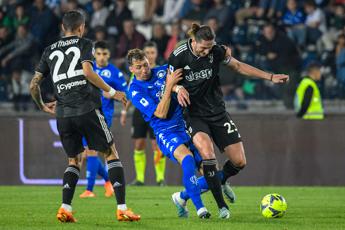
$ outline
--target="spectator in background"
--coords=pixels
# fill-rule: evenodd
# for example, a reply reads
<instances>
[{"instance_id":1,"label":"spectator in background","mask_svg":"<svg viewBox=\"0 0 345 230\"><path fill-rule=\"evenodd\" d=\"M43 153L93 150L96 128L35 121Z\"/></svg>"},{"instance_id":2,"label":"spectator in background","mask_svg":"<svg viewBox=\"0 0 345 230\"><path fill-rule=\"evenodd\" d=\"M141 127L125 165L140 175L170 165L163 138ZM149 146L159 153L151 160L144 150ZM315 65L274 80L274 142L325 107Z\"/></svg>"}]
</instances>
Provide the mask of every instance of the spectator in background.
<instances>
[{"instance_id":1,"label":"spectator in background","mask_svg":"<svg viewBox=\"0 0 345 230\"><path fill-rule=\"evenodd\" d=\"M215 17L211 17L206 21L206 25L210 26L213 31L214 31L216 35L216 39L215 41L220 44L229 45L230 43L230 34L229 32L224 30L218 23L218 19Z\"/></svg>"},{"instance_id":2,"label":"spectator in background","mask_svg":"<svg viewBox=\"0 0 345 230\"><path fill-rule=\"evenodd\" d=\"M125 59L128 50L136 48L142 48L143 45L146 41L145 37L139 32L135 29L136 25L133 19L128 19L124 20L123 25L124 32L120 37L118 42L117 45L115 56L115 65L119 68L123 68L121 69L125 70L124 66L126 58Z\"/></svg>"},{"instance_id":3,"label":"spectator in background","mask_svg":"<svg viewBox=\"0 0 345 230\"><path fill-rule=\"evenodd\" d=\"M286 4L286 0L260 0L259 4L259 8L257 14L258 17L261 18L265 17L270 19L276 17L280 18L282 15L284 8Z\"/></svg>"},{"instance_id":4,"label":"spectator in background","mask_svg":"<svg viewBox=\"0 0 345 230\"><path fill-rule=\"evenodd\" d=\"M6 14L0 6L0 26L4 26L8 28L9 30L11 27L11 21L8 15L6 15Z\"/></svg>"},{"instance_id":5,"label":"spectator in background","mask_svg":"<svg viewBox=\"0 0 345 230\"><path fill-rule=\"evenodd\" d=\"M190 8L182 19L182 24L188 28L190 28L193 22L202 23L207 12L207 8L206 8L203 0L190 0L191 4Z\"/></svg>"},{"instance_id":6,"label":"spectator in background","mask_svg":"<svg viewBox=\"0 0 345 230\"><path fill-rule=\"evenodd\" d=\"M164 61L164 51L166 50L168 42L170 38L166 33L165 25L161 23L156 23L153 25L152 36L151 41L155 42L157 44L158 56L158 63L160 63L163 59Z\"/></svg>"},{"instance_id":7,"label":"spectator in background","mask_svg":"<svg viewBox=\"0 0 345 230\"><path fill-rule=\"evenodd\" d=\"M31 79L31 73L27 71L20 69L19 70L17 66L12 72L12 79L11 83L13 96L14 110L17 111L22 111L20 110L26 111L31 100L30 92L29 91L29 87Z\"/></svg>"},{"instance_id":8,"label":"spectator in background","mask_svg":"<svg viewBox=\"0 0 345 230\"><path fill-rule=\"evenodd\" d=\"M9 32L9 29L5 26L1 26L0 24L0 49L2 49L2 47L6 46L11 40L11 36ZM2 57L0 54L0 59L2 59Z\"/></svg>"},{"instance_id":9,"label":"spectator in background","mask_svg":"<svg viewBox=\"0 0 345 230\"><path fill-rule=\"evenodd\" d=\"M113 10L111 10L109 15L106 20L106 25L108 34L117 38L123 33L123 21L128 19L132 19L132 13L128 6L127 0L116 0L115 3Z\"/></svg>"},{"instance_id":10,"label":"spectator in background","mask_svg":"<svg viewBox=\"0 0 345 230\"><path fill-rule=\"evenodd\" d=\"M338 38L335 51L336 59L336 77L338 82L339 88L339 95L341 98L345 98L345 34L340 34L338 37Z\"/></svg>"},{"instance_id":11,"label":"spectator in background","mask_svg":"<svg viewBox=\"0 0 345 230\"><path fill-rule=\"evenodd\" d=\"M301 60L296 46L285 34L280 32L276 30L273 24L266 24L263 29L263 36L258 40L257 45L257 49L260 54L264 56L268 70L275 72L279 72L290 75L290 83L284 86L284 93L283 97L284 103L287 108L293 108L293 98L295 89L294 87L297 82L297 74L300 68L301 64Z\"/></svg>"},{"instance_id":12,"label":"spectator in background","mask_svg":"<svg viewBox=\"0 0 345 230\"><path fill-rule=\"evenodd\" d=\"M18 6L17 4L15 11L15 15L13 19L12 25L14 30L16 31L19 25L23 25L27 26L29 23L30 18L29 17L25 12L24 6L19 4Z\"/></svg>"},{"instance_id":13,"label":"spectator in background","mask_svg":"<svg viewBox=\"0 0 345 230\"><path fill-rule=\"evenodd\" d=\"M98 26L93 29L94 34L91 36L95 42L100 41L107 41L108 46L109 50L111 53L111 58L114 58L116 47L116 43L115 39L111 36L109 36L107 32L107 28L103 26Z\"/></svg>"},{"instance_id":14,"label":"spectator in background","mask_svg":"<svg viewBox=\"0 0 345 230\"><path fill-rule=\"evenodd\" d=\"M108 8L104 6L104 4L103 0L92 0L93 13L92 14L90 24L90 28L93 29L97 26L105 26L107 17L108 17L109 13L109 12Z\"/></svg>"},{"instance_id":15,"label":"spectator in background","mask_svg":"<svg viewBox=\"0 0 345 230\"><path fill-rule=\"evenodd\" d=\"M168 41L166 49L164 53L164 59L167 60L172 52L173 52L176 47L176 46L180 40L184 39L183 32L182 34L180 23L178 22L176 22L171 25L171 35Z\"/></svg>"},{"instance_id":16,"label":"spectator in background","mask_svg":"<svg viewBox=\"0 0 345 230\"><path fill-rule=\"evenodd\" d=\"M234 24L234 22L233 20L229 20L230 18L230 12L228 6L227 7L224 3L224 0L213 0L214 6L209 10L208 11L205 17L205 21L209 21L207 20L211 18L215 18L217 19L217 23L219 28L222 28L226 26L228 28L232 28Z\"/></svg>"},{"instance_id":17,"label":"spectator in background","mask_svg":"<svg viewBox=\"0 0 345 230\"><path fill-rule=\"evenodd\" d=\"M155 14L161 15L163 12L164 4L164 0L145 0L145 10L144 14L143 23L151 23Z\"/></svg>"},{"instance_id":18,"label":"spectator in background","mask_svg":"<svg viewBox=\"0 0 345 230\"><path fill-rule=\"evenodd\" d=\"M31 32L37 42L38 46L40 52L42 52L45 47L49 44L56 40L56 39L59 34L59 27L58 20L51 10L45 5L44 0L35 0L31 12L30 26Z\"/></svg>"},{"instance_id":19,"label":"spectator in background","mask_svg":"<svg viewBox=\"0 0 345 230\"><path fill-rule=\"evenodd\" d=\"M168 23L173 22L179 19L180 19L180 12L185 3L186 0L165 0L164 5L164 12L161 20L162 20L163 23Z\"/></svg>"},{"instance_id":20,"label":"spectator in background","mask_svg":"<svg viewBox=\"0 0 345 230\"><path fill-rule=\"evenodd\" d=\"M1 66L9 71L13 68L19 66L27 70L31 70L32 68L31 58L34 56L33 50L32 49L34 44L34 40L33 35L29 33L24 25L18 26L16 36L14 40L0 49L0 57L3 57L1 62Z\"/></svg>"},{"instance_id":21,"label":"spectator in background","mask_svg":"<svg viewBox=\"0 0 345 230\"><path fill-rule=\"evenodd\" d=\"M287 8L282 18L282 21L287 33L287 34L291 40L295 41L300 47L304 46L305 42L305 27L304 23L305 19L305 15L301 9L298 9L296 0L288 0L287 3Z\"/></svg>"},{"instance_id":22,"label":"spectator in background","mask_svg":"<svg viewBox=\"0 0 345 230\"><path fill-rule=\"evenodd\" d=\"M314 0L306 0L304 4L304 8L306 13L307 13L305 24L306 24L307 44L315 44L320 37L321 37L324 32L326 32L326 23L325 16L323 12L320 8L317 8L317 6Z\"/></svg>"}]
</instances>

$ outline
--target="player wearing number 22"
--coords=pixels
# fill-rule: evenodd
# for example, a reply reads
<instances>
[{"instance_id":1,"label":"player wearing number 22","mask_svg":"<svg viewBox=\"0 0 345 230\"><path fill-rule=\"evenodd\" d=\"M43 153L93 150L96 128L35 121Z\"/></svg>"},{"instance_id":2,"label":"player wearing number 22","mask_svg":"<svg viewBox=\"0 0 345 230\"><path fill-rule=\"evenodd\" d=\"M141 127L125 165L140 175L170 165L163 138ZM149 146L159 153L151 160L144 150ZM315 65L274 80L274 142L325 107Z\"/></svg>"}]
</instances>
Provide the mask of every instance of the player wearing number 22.
<instances>
[{"instance_id":1,"label":"player wearing number 22","mask_svg":"<svg viewBox=\"0 0 345 230\"><path fill-rule=\"evenodd\" d=\"M116 216L119 221L138 221L140 217L127 208L125 201L125 188L124 171L113 141L113 137L105 121L104 115L101 110L101 93L100 89L109 94L109 96L126 104L126 100L125 93L115 90L93 71L93 46L92 41L82 38L85 26L85 20L83 15L77 11L69 11L63 17L62 22L62 26L65 36L45 49L30 85L31 94L38 107L45 112L56 116L57 120L57 126L63 147L68 156L68 166L65 171L63 177L62 204L57 213L57 219L61 222L76 222L72 212L72 207L71 205L77 182L79 178L80 166L78 155L84 151L81 137L85 137L90 149L95 150L104 155L107 161L109 178L114 188L117 205L117 209ZM41 81L51 75L54 86L55 96L57 101L55 108L55 103L44 103L40 93L40 85Z\"/></svg>"}]
</instances>

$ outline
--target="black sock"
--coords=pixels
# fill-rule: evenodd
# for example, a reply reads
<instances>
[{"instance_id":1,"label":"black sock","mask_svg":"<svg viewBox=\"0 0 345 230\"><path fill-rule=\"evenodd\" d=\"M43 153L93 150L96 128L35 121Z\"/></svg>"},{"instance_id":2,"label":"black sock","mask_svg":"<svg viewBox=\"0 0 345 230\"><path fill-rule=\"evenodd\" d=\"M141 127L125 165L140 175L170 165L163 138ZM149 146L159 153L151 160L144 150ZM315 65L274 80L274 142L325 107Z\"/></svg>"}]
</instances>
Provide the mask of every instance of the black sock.
<instances>
[{"instance_id":1,"label":"black sock","mask_svg":"<svg viewBox=\"0 0 345 230\"><path fill-rule=\"evenodd\" d=\"M107 162L108 167L108 171L109 179L112 184L114 189L115 195L117 202L118 205L123 204L125 204L125 184L124 171L120 160L111 160Z\"/></svg>"},{"instance_id":2,"label":"black sock","mask_svg":"<svg viewBox=\"0 0 345 230\"><path fill-rule=\"evenodd\" d=\"M72 200L74 195L76 185L78 181L79 177L79 173L80 171L78 167L73 165L69 165L65 171L64 173L63 180L63 193L62 202L65 204L71 205Z\"/></svg>"},{"instance_id":3,"label":"black sock","mask_svg":"<svg viewBox=\"0 0 345 230\"><path fill-rule=\"evenodd\" d=\"M217 163L216 159L211 159L207 160L203 160L203 166L204 176L211 191L216 201L217 205L219 209L225 207L228 209L228 207L224 200L221 188L221 182L218 176L217 177L217 172L216 163Z\"/></svg>"},{"instance_id":4,"label":"black sock","mask_svg":"<svg viewBox=\"0 0 345 230\"><path fill-rule=\"evenodd\" d=\"M232 164L230 160L227 160L224 165L223 168L224 178L223 176L222 184L224 184L228 178L237 174L238 174L241 169L243 169L243 167L237 167Z\"/></svg>"}]
</instances>

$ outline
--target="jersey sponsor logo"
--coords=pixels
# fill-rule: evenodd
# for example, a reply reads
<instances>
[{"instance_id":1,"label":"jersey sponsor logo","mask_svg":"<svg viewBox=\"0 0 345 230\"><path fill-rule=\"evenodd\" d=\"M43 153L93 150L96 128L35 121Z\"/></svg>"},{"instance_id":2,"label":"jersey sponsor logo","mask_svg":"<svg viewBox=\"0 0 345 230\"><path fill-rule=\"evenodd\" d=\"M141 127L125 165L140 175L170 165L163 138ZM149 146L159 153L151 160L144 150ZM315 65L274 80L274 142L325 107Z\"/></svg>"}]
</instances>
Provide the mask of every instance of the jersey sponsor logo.
<instances>
[{"instance_id":1,"label":"jersey sponsor logo","mask_svg":"<svg viewBox=\"0 0 345 230\"><path fill-rule=\"evenodd\" d=\"M100 74L100 75L104 77L109 78L111 77L111 72L109 70L105 69L106 70L102 70Z\"/></svg>"},{"instance_id":2,"label":"jersey sponsor logo","mask_svg":"<svg viewBox=\"0 0 345 230\"><path fill-rule=\"evenodd\" d=\"M65 84L58 84L57 87L58 93L60 93L65 90L70 90L71 88L83 85L86 85L87 84L87 80L79 80L81 81L76 81Z\"/></svg>"},{"instance_id":3,"label":"jersey sponsor logo","mask_svg":"<svg viewBox=\"0 0 345 230\"><path fill-rule=\"evenodd\" d=\"M186 80L191 81L195 81L201 79L210 79L212 76L212 69L205 69L203 70L202 70L198 72L191 72L187 75L186 76Z\"/></svg>"},{"instance_id":4,"label":"jersey sponsor logo","mask_svg":"<svg viewBox=\"0 0 345 230\"><path fill-rule=\"evenodd\" d=\"M164 78L165 74L166 76L166 71L165 70L161 70L157 72L157 77L161 79Z\"/></svg>"}]
</instances>

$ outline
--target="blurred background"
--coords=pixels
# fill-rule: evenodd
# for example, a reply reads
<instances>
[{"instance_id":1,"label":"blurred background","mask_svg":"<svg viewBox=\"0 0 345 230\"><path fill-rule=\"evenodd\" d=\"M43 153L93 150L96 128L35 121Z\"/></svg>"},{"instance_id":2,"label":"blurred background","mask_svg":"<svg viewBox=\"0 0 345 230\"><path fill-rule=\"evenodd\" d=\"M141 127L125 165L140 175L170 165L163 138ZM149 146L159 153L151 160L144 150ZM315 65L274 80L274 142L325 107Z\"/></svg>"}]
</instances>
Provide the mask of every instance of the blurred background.
<instances>
[{"instance_id":1,"label":"blurred background","mask_svg":"<svg viewBox=\"0 0 345 230\"><path fill-rule=\"evenodd\" d=\"M286 85L274 85L268 81L246 78L223 67L219 70L222 89L227 106L242 134L247 152L248 166L239 176L234 179L236 183L253 185L258 184L345 185L344 163L345 95L345 0L91 0L0 0L0 143L3 160L0 169L1 175L8 175L0 179L0 184L12 184L36 182L44 177L42 182L53 183L50 179L60 178L65 162L63 151L59 145L57 134L50 122L55 122L37 110L30 97L29 84L34 70L44 48L54 42L61 36L60 24L63 13L75 9L83 11L87 19L87 28L85 36L95 41L108 40L111 46L111 62L124 72L128 80L129 72L124 58L128 50L134 48L141 48L146 41L154 41L158 44L159 64L164 64L170 54L178 44L186 39L186 33L192 22L206 24L213 28L217 35L216 42L232 47L233 56L242 61L267 71L290 74L290 82ZM294 98L297 87L302 78L308 75L307 68L312 63L318 63L322 77L318 84L325 112L325 120L307 121L297 118L294 109ZM131 123L121 129L117 118L121 109L117 104L114 128L116 142L121 156L127 164L126 176L130 181L134 176L130 130ZM48 102L54 100L52 85L50 81L44 81L42 87L43 99ZM169 162L167 173L167 184L179 184L179 176L171 175L171 170L180 170ZM147 170L148 182L153 181L153 169ZM52 169L47 171L48 164Z\"/></svg>"}]
</instances>

